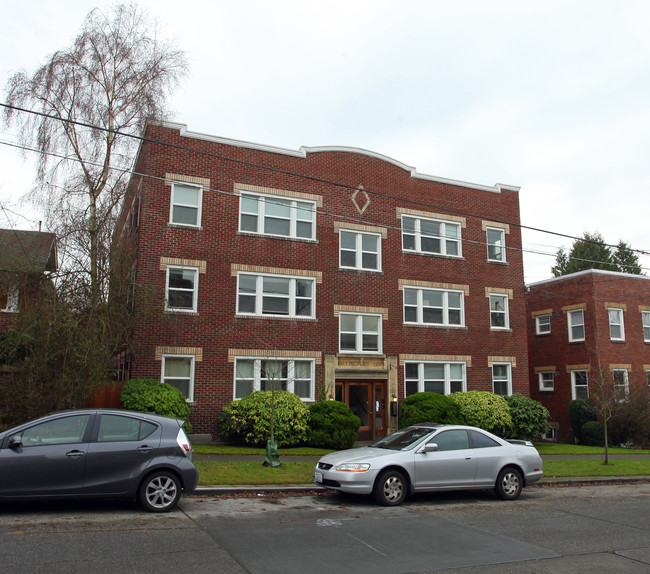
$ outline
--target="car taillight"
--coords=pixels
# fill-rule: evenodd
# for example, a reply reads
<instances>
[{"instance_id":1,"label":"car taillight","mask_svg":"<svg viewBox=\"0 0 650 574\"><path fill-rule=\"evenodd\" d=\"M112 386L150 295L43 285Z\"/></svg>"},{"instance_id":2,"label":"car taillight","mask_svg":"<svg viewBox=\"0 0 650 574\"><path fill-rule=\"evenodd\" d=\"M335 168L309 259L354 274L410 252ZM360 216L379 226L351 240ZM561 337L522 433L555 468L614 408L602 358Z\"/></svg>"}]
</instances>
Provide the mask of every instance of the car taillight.
<instances>
[{"instance_id":1,"label":"car taillight","mask_svg":"<svg viewBox=\"0 0 650 574\"><path fill-rule=\"evenodd\" d=\"M185 455L191 460L193 455L193 449L191 443L189 439L182 428L180 428L177 437L177 443Z\"/></svg>"}]
</instances>

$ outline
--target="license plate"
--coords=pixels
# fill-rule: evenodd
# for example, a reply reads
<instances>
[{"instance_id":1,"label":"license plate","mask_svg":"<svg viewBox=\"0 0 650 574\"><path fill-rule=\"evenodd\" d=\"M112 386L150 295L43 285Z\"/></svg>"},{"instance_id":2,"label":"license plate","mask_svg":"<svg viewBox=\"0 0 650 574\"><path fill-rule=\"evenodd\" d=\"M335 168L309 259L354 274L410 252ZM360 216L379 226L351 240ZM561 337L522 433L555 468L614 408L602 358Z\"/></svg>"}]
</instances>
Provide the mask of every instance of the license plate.
<instances>
[{"instance_id":1,"label":"license plate","mask_svg":"<svg viewBox=\"0 0 650 574\"><path fill-rule=\"evenodd\" d=\"M318 483L322 483L323 479L323 474L320 472L315 472L314 475L314 482Z\"/></svg>"}]
</instances>

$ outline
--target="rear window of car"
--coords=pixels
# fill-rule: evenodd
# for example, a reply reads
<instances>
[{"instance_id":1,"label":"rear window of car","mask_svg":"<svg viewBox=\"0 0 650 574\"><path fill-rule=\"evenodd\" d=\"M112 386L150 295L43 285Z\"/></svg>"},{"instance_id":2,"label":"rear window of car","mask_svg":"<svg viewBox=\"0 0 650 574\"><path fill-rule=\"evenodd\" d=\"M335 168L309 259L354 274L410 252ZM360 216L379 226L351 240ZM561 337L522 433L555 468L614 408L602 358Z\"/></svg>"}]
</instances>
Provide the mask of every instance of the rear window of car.
<instances>
[{"instance_id":1,"label":"rear window of car","mask_svg":"<svg viewBox=\"0 0 650 574\"><path fill-rule=\"evenodd\" d=\"M483 448L496 447L501 446L500 444L489 437L483 434L476 431L470 431L470 434L473 448Z\"/></svg>"},{"instance_id":2,"label":"rear window of car","mask_svg":"<svg viewBox=\"0 0 650 574\"><path fill-rule=\"evenodd\" d=\"M97 441L102 442L131 441L135 441L142 440L152 434L156 430L157 425L153 423L130 417L106 414L101 416L99 431Z\"/></svg>"}]
</instances>

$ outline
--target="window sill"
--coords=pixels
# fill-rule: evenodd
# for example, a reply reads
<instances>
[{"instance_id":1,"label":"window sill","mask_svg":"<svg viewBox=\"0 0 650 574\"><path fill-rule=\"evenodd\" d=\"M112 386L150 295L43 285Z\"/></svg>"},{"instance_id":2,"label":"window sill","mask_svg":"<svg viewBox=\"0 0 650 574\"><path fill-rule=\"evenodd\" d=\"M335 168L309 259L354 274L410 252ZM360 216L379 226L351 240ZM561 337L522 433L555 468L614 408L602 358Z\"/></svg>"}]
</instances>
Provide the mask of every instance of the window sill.
<instances>
[{"instance_id":1,"label":"window sill","mask_svg":"<svg viewBox=\"0 0 650 574\"><path fill-rule=\"evenodd\" d=\"M316 317L296 317L277 315L258 315L236 314L235 318L250 319L277 320L286 321L316 322L317 321Z\"/></svg>"},{"instance_id":2,"label":"window sill","mask_svg":"<svg viewBox=\"0 0 650 574\"><path fill-rule=\"evenodd\" d=\"M300 242L303 243L318 244L318 240L314 238L314 239L285 236L256 233L254 232L249 232L238 230L237 235L244 236L261 238L268 239L274 239L284 241Z\"/></svg>"},{"instance_id":3,"label":"window sill","mask_svg":"<svg viewBox=\"0 0 650 574\"><path fill-rule=\"evenodd\" d=\"M165 314L176 315L197 316L199 315L198 311L189 310L175 309L165 309Z\"/></svg>"},{"instance_id":4,"label":"window sill","mask_svg":"<svg viewBox=\"0 0 650 574\"><path fill-rule=\"evenodd\" d=\"M338 271L349 272L356 272L360 274L361 274L385 275L384 274L383 270L361 269L352 268L346 267L339 267Z\"/></svg>"},{"instance_id":5,"label":"window sill","mask_svg":"<svg viewBox=\"0 0 650 574\"><path fill-rule=\"evenodd\" d=\"M464 325L446 325L436 324L414 323L406 323L402 323L404 327L415 327L426 328L445 329L466 330L469 328Z\"/></svg>"},{"instance_id":6,"label":"window sill","mask_svg":"<svg viewBox=\"0 0 650 574\"><path fill-rule=\"evenodd\" d=\"M429 257L440 258L454 260L464 261L466 259L462 256L451 255L432 253L426 252L422 252L406 250L402 249L402 253L408 255L424 256Z\"/></svg>"},{"instance_id":7,"label":"window sill","mask_svg":"<svg viewBox=\"0 0 650 574\"><path fill-rule=\"evenodd\" d=\"M491 325L490 330L492 332L507 332L512 333L512 329L511 328L493 327Z\"/></svg>"},{"instance_id":8,"label":"window sill","mask_svg":"<svg viewBox=\"0 0 650 574\"><path fill-rule=\"evenodd\" d=\"M487 263L494 264L502 265L506 266L510 265L508 261L504 261L494 260L487 259Z\"/></svg>"},{"instance_id":9,"label":"window sill","mask_svg":"<svg viewBox=\"0 0 650 574\"><path fill-rule=\"evenodd\" d=\"M170 222L168 222L168 227L178 229L184 229L202 231L203 227L199 225L199 226L192 225L186 224L182 224Z\"/></svg>"}]
</instances>

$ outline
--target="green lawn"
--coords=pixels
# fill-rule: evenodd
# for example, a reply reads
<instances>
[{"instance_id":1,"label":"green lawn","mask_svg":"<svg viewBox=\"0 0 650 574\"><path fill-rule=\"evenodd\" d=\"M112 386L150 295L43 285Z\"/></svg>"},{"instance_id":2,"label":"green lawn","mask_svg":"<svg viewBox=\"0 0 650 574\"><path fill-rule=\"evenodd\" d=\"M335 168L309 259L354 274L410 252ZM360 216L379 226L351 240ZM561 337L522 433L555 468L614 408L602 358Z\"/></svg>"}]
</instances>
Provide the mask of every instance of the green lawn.
<instances>
[{"instance_id":1,"label":"green lawn","mask_svg":"<svg viewBox=\"0 0 650 574\"><path fill-rule=\"evenodd\" d=\"M572 455L591 454L604 454L604 447L594 447L588 446L567 444L543 442L536 442L535 446L541 455L568 454ZM650 454L650 450L633 449L629 449L614 447L609 447L609 454L624 454L632 456L636 454Z\"/></svg>"},{"instance_id":2,"label":"green lawn","mask_svg":"<svg viewBox=\"0 0 650 574\"><path fill-rule=\"evenodd\" d=\"M199 486L248 485L285 485L308 484L312 483L312 471L315 463L308 461L284 461L280 467L275 468L263 467L263 454L248 461L195 461L200 472L199 479ZM650 476L650 459L640 459L610 460L609 465L603 465L601 459L570 459L568 460L547 460L544 464L544 473L545 477L630 476Z\"/></svg>"}]
</instances>

